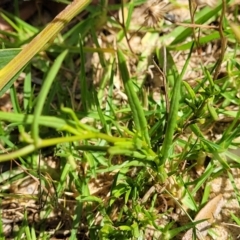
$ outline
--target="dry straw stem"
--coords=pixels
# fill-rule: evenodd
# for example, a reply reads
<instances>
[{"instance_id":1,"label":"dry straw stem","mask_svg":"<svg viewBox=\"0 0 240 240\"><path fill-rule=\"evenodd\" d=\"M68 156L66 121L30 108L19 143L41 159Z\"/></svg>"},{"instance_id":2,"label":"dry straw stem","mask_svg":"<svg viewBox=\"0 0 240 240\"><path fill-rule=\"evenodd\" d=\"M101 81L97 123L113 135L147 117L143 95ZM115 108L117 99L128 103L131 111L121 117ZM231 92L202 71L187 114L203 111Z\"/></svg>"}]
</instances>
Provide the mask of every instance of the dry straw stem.
<instances>
[{"instance_id":1,"label":"dry straw stem","mask_svg":"<svg viewBox=\"0 0 240 240\"><path fill-rule=\"evenodd\" d=\"M91 2L90 0L75 0L70 4L65 9L54 18L51 23L48 24L46 28L35 37L29 44L25 46L19 54L7 64L4 68L0 70L0 92L6 84L30 61L54 36L62 30L65 25Z\"/></svg>"}]
</instances>

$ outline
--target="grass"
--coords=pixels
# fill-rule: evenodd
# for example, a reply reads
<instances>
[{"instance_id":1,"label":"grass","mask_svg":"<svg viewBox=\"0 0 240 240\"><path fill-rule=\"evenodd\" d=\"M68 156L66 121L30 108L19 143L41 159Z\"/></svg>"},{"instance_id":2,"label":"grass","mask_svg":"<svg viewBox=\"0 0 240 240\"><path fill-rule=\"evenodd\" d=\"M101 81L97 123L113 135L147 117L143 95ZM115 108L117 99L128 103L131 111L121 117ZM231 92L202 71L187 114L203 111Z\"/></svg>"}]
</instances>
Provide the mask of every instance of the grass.
<instances>
[{"instance_id":1,"label":"grass","mask_svg":"<svg viewBox=\"0 0 240 240\"><path fill-rule=\"evenodd\" d=\"M11 112L0 111L0 134L1 150L0 161L6 170L0 175L2 204L0 231L0 239L5 239L4 233L15 239L49 239L53 238L86 239L180 239L188 229L195 229L193 238L198 236L195 225L204 220L194 217L212 197L212 187L211 182L225 174L232 185L234 193L231 197L239 203L239 191L234 172L240 166L240 157L231 151L239 147L239 103L238 93L240 68L237 58L239 48L237 40L238 30L229 26L237 17L237 11L233 11L232 21L221 4L214 8L204 7L194 14L194 19L183 24L162 25L160 29L142 26L140 30L130 22L134 10L141 2L133 1L127 4L129 11L124 10L125 25L114 17L114 11L121 9L123 5L109 5L103 1L100 5L86 7L87 14L84 18L69 25L50 42L24 67L24 81L17 80L18 85L12 85L19 76L18 69L1 92L10 98L12 107ZM19 19L16 15L3 12L5 19L14 28L13 32L1 32L0 68L2 68L19 53L21 47L42 30ZM154 92L146 84L150 65L154 65L166 79L166 84L157 101L153 98ZM218 47L219 52L213 61L200 54L209 46L214 47L225 44L228 39L227 51ZM141 52L135 53L129 36L133 37L141 35L142 43L147 42ZM222 31L215 27L194 28L189 25L194 23L206 26L219 19L222 15ZM239 217L235 211L230 212L235 227L239 224ZM176 60L177 55L182 56L183 64L179 69L180 60ZM208 234L219 236L214 227ZM187 223L182 225L181 216L187 217ZM212 202L207 212L215 212ZM196 65L191 64L197 58L201 59ZM222 2L230 8L231 1ZM114 41L104 40L110 36L114 37ZM190 70L198 74L191 78ZM40 77L41 85L36 83ZM220 65L220 74L216 73ZM10 210L17 212L15 216ZM203 217L208 218L206 212Z\"/></svg>"}]
</instances>

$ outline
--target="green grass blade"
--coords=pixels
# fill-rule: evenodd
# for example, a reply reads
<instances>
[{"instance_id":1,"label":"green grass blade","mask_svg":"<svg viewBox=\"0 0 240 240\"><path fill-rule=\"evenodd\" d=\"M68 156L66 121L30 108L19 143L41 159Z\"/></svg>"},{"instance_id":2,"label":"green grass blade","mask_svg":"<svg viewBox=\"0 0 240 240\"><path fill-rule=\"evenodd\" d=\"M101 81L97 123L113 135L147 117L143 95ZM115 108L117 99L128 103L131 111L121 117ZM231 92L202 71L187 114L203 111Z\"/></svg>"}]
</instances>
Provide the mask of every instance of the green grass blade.
<instances>
[{"instance_id":1,"label":"green grass blade","mask_svg":"<svg viewBox=\"0 0 240 240\"><path fill-rule=\"evenodd\" d=\"M162 39L167 39L167 38L176 36L171 44L172 45L178 44L179 43L185 40L186 38L192 34L192 28L188 28L180 26L180 27L175 28L171 33L162 37ZM206 7L196 14L195 19L195 23L198 24L202 24L206 22L213 16L217 14L222 8L222 4L221 4L216 7L217 8L212 9L208 7Z\"/></svg>"},{"instance_id":2,"label":"green grass blade","mask_svg":"<svg viewBox=\"0 0 240 240\"><path fill-rule=\"evenodd\" d=\"M22 50L18 48L16 49L1 49L0 52L0 69L2 68L18 54L18 53ZM4 89L0 90L0 97L8 90L13 83L18 77L22 70L22 68L3 88Z\"/></svg>"},{"instance_id":3,"label":"green grass blade","mask_svg":"<svg viewBox=\"0 0 240 240\"><path fill-rule=\"evenodd\" d=\"M60 68L62 63L68 52L68 50L66 50L60 54L56 59L46 78L44 82L41 90L39 94L38 99L34 113L34 117L32 125L32 136L36 145L37 145L38 140L39 136L39 118L41 114L42 110L44 106L45 101L50 90L52 83L54 80Z\"/></svg>"},{"instance_id":4,"label":"green grass blade","mask_svg":"<svg viewBox=\"0 0 240 240\"><path fill-rule=\"evenodd\" d=\"M82 103L84 111L88 112L87 111L89 107L89 99L91 99L90 94L87 87L86 75L85 68L85 55L84 53L82 40L81 35L79 41L80 50L81 66L80 77L81 95Z\"/></svg>"},{"instance_id":5,"label":"green grass blade","mask_svg":"<svg viewBox=\"0 0 240 240\"><path fill-rule=\"evenodd\" d=\"M132 111L134 121L136 129L137 132L141 135L148 145L150 147L151 145L149 136L147 123L142 106L134 89L134 86L132 81L130 78L124 56L121 50L118 50L118 55L119 67L124 85L129 102L130 107Z\"/></svg>"},{"instance_id":6,"label":"green grass blade","mask_svg":"<svg viewBox=\"0 0 240 240\"><path fill-rule=\"evenodd\" d=\"M161 163L164 164L169 156L169 149L171 148L173 139L174 132L177 124L178 113L179 103L181 95L181 89L182 79L184 75L190 60L192 49L191 50L187 59L185 63L182 71L178 78L175 81L174 87L173 88L173 92L170 105L170 111L169 113L167 126L164 140L161 151Z\"/></svg>"},{"instance_id":7,"label":"green grass blade","mask_svg":"<svg viewBox=\"0 0 240 240\"><path fill-rule=\"evenodd\" d=\"M32 108L33 102L32 104L33 99L32 92L32 85L31 87L32 83L31 81L32 79L31 73L31 69L32 68L28 67L26 69L26 75L24 83L24 90L23 95L24 93L23 106L24 110L26 113L30 113Z\"/></svg>"}]
</instances>

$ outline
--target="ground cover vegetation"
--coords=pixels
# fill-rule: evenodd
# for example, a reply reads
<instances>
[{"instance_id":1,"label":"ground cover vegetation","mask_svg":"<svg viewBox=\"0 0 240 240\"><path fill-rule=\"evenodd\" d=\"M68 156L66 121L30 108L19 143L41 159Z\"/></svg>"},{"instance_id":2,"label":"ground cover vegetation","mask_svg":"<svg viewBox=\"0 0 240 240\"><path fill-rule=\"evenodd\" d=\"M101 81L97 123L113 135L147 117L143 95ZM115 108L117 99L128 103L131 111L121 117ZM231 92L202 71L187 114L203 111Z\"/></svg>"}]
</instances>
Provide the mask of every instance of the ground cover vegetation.
<instances>
[{"instance_id":1,"label":"ground cover vegetation","mask_svg":"<svg viewBox=\"0 0 240 240\"><path fill-rule=\"evenodd\" d=\"M71 3L67 1L32 1L26 2L15 0L13 5L4 0L1 4L0 39L1 44L0 57L0 138L1 186L0 239L207 239L237 239L240 222L239 207L240 170L239 141L240 130L239 121L239 85L240 67L238 59L240 38L238 1L139 1L96 1L76 0ZM30 4L35 11L30 17L23 17L24 4ZM53 15L60 14L52 21Z\"/></svg>"}]
</instances>

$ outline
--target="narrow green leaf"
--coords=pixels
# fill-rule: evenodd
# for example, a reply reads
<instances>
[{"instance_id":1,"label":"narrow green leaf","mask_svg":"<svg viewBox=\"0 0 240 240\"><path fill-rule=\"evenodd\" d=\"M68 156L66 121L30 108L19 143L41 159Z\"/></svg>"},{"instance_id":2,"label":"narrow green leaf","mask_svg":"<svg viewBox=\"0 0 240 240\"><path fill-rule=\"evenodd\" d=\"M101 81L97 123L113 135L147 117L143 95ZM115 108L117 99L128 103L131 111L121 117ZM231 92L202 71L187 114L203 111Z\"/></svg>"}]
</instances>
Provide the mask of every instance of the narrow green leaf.
<instances>
[{"instance_id":1,"label":"narrow green leaf","mask_svg":"<svg viewBox=\"0 0 240 240\"><path fill-rule=\"evenodd\" d=\"M192 49L191 50L187 59L184 65L183 69L181 73L175 81L174 87L173 88L173 92L170 105L170 110L168 118L167 126L164 140L161 151L161 163L164 164L167 159L169 155L169 150L171 147L173 139L174 132L177 124L178 111L180 98L181 96L181 87L182 79L184 75L190 60Z\"/></svg>"},{"instance_id":2,"label":"narrow green leaf","mask_svg":"<svg viewBox=\"0 0 240 240\"><path fill-rule=\"evenodd\" d=\"M68 50L66 50L60 54L56 59L47 76L44 82L41 90L39 94L38 99L34 113L34 117L32 125L32 136L36 145L38 145L37 142L38 142L39 134L39 118L40 116L45 103L45 100L50 90L52 83L54 80L60 68L62 63L68 52Z\"/></svg>"},{"instance_id":3,"label":"narrow green leaf","mask_svg":"<svg viewBox=\"0 0 240 240\"><path fill-rule=\"evenodd\" d=\"M132 111L134 121L137 132L141 135L148 145L150 147L151 145L149 136L148 131L147 121L146 120L143 109L136 93L134 87L132 80L130 78L124 56L121 50L118 49L117 54L118 52L118 55L119 67L122 78L126 92L126 93L128 97L130 107Z\"/></svg>"}]
</instances>

